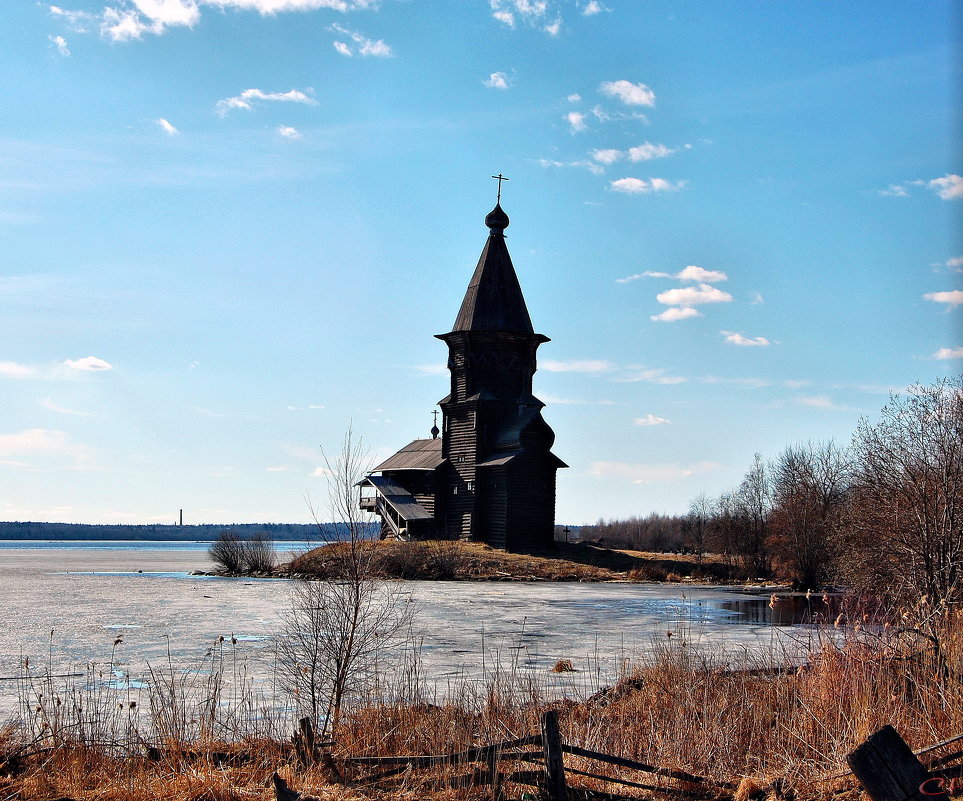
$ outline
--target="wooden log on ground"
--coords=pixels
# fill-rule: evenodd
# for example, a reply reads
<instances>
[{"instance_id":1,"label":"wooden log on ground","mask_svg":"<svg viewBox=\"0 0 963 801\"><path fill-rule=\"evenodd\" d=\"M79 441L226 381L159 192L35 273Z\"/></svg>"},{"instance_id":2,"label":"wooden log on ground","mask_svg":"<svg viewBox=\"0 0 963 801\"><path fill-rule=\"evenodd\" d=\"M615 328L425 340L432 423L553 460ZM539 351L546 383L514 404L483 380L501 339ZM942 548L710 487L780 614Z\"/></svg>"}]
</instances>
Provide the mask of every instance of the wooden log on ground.
<instances>
[{"instance_id":1,"label":"wooden log on ground","mask_svg":"<svg viewBox=\"0 0 963 801\"><path fill-rule=\"evenodd\" d=\"M949 801L942 782L927 771L905 742L892 726L887 725L873 734L862 744L847 756L847 761L853 773L869 796L876 801Z\"/></svg>"},{"instance_id":2,"label":"wooden log on ground","mask_svg":"<svg viewBox=\"0 0 963 801\"><path fill-rule=\"evenodd\" d=\"M561 738L558 726L558 710L547 710L541 717L542 741L545 757L546 791L550 801L568 801L568 796Z\"/></svg>"}]
</instances>

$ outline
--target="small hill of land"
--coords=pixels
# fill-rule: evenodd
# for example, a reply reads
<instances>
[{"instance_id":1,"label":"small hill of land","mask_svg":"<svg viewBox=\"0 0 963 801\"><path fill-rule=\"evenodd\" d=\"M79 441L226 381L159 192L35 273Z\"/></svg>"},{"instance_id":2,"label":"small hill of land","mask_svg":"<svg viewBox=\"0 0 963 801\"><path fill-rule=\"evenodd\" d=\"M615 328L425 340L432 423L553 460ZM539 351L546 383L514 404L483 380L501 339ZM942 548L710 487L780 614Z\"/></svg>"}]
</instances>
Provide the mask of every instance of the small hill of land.
<instances>
[{"instance_id":1,"label":"small hill of land","mask_svg":"<svg viewBox=\"0 0 963 801\"><path fill-rule=\"evenodd\" d=\"M704 556L701 563L696 555L652 553L609 549L585 543L557 543L556 548L540 552L512 553L494 549L481 543L450 541L401 542L396 541L367 541L361 544L370 560L370 575L385 579L525 581L704 581L719 582L730 580L730 568L715 556ZM290 574L321 577L336 577L341 573L348 547L344 542L315 549L295 558L286 568Z\"/></svg>"}]
</instances>

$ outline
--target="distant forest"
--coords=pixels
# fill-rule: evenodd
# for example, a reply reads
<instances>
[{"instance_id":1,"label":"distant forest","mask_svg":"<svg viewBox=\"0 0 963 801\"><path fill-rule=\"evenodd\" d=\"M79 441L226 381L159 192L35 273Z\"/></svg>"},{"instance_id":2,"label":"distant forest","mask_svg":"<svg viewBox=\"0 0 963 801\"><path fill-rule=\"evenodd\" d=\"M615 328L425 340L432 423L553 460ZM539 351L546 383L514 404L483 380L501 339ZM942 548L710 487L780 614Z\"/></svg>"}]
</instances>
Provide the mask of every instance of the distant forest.
<instances>
[{"instance_id":1,"label":"distant forest","mask_svg":"<svg viewBox=\"0 0 963 801\"><path fill-rule=\"evenodd\" d=\"M299 524L277 523L249 524L159 525L114 525L25 522L0 522L0 540L106 540L110 541L133 540L158 541L214 541L221 532L232 531L245 540L259 534L266 534L273 540L308 541L338 539L341 526L334 524Z\"/></svg>"}]
</instances>

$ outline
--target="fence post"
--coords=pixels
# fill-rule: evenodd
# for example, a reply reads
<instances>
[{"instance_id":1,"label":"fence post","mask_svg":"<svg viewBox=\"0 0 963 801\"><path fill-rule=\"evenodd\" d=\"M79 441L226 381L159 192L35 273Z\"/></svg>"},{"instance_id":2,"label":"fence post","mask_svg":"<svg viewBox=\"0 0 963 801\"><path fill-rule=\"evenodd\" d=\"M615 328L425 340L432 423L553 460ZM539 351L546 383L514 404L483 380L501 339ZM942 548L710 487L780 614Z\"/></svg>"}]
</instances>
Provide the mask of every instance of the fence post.
<instances>
[{"instance_id":1,"label":"fence post","mask_svg":"<svg viewBox=\"0 0 963 801\"><path fill-rule=\"evenodd\" d=\"M892 726L886 725L874 734L847 756L847 761L853 773L869 796L875 801L948 801L944 780L932 776L923 766L905 742Z\"/></svg>"},{"instance_id":2,"label":"fence post","mask_svg":"<svg viewBox=\"0 0 963 801\"><path fill-rule=\"evenodd\" d=\"M561 738L558 726L558 710L548 710L543 715L541 720L542 740L545 756L546 788L550 801L567 801L568 795L564 768Z\"/></svg>"}]
</instances>

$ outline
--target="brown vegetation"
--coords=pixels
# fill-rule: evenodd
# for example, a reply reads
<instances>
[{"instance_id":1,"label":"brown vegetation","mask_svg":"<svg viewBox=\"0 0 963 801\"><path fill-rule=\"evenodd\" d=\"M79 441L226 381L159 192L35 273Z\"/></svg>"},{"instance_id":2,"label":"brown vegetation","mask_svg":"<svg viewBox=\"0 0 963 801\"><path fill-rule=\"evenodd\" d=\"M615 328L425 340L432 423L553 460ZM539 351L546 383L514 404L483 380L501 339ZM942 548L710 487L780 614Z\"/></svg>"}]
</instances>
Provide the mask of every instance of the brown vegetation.
<instances>
[{"instance_id":1,"label":"brown vegetation","mask_svg":"<svg viewBox=\"0 0 963 801\"><path fill-rule=\"evenodd\" d=\"M38 727L21 720L0 735L0 793L17 801L147 799L235 801L272 798L271 775L276 769L297 789L321 799L486 799L487 789L438 790L439 771L406 772L373 786L359 781L370 771L339 762L340 757L443 753L538 732L539 717L546 708L558 708L563 741L589 749L687 772L735 787L770 789L775 783L783 797L819 801L845 793L856 799L855 780L845 775L845 755L881 724L892 723L915 749L963 732L963 613L949 615L939 633L940 651L911 631L887 625L868 632L858 624L825 639L804 667L772 672L731 654L728 662L704 651L681 632L659 645L649 663L635 667L615 686L581 702L547 702L538 678L513 672L493 674L483 686L462 684L445 699L369 697L345 715L334 733L333 762L302 770L285 735L256 735L257 724L237 718L225 728L218 707L175 708L196 716L177 742L166 739L152 728L173 717L161 715L161 705L178 701L167 694L144 705L153 711L150 720L141 719L134 729L107 726L116 702L104 703L54 713L62 694L33 694L26 713ZM610 790L594 780L574 776L571 784ZM591 770L579 757L566 757L566 766ZM506 798L519 799L524 788L508 786ZM611 773L638 781L630 770Z\"/></svg>"}]
</instances>

